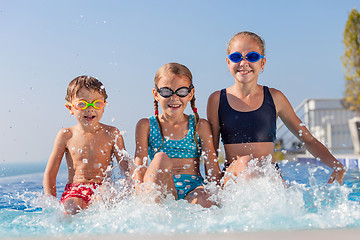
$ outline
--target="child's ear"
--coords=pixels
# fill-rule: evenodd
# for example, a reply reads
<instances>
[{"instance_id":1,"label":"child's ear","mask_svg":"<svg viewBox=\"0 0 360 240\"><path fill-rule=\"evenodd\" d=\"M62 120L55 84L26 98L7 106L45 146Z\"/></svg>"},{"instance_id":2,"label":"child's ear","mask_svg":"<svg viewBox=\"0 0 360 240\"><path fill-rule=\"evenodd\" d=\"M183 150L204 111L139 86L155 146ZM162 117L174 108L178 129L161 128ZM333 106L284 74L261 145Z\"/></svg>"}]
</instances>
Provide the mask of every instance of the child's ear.
<instances>
[{"instance_id":1,"label":"child's ear","mask_svg":"<svg viewBox=\"0 0 360 240\"><path fill-rule=\"evenodd\" d=\"M228 57L227 56L226 58L226 62L229 67L230 61Z\"/></svg>"},{"instance_id":2,"label":"child's ear","mask_svg":"<svg viewBox=\"0 0 360 240\"><path fill-rule=\"evenodd\" d=\"M264 69L266 62L266 58L263 58L262 60L261 67L262 65L262 69Z\"/></svg>"},{"instance_id":3,"label":"child's ear","mask_svg":"<svg viewBox=\"0 0 360 240\"><path fill-rule=\"evenodd\" d=\"M71 107L70 103L67 102L65 105L66 108L68 108L71 115L74 115L74 112L72 110L72 105Z\"/></svg>"},{"instance_id":4,"label":"child's ear","mask_svg":"<svg viewBox=\"0 0 360 240\"><path fill-rule=\"evenodd\" d=\"M189 100L190 102L193 98L195 94L195 90L194 87L193 87L190 92L189 95Z\"/></svg>"},{"instance_id":5,"label":"child's ear","mask_svg":"<svg viewBox=\"0 0 360 240\"><path fill-rule=\"evenodd\" d=\"M158 93L156 89L154 87L152 92L153 92L154 99L157 101L159 101Z\"/></svg>"}]
</instances>

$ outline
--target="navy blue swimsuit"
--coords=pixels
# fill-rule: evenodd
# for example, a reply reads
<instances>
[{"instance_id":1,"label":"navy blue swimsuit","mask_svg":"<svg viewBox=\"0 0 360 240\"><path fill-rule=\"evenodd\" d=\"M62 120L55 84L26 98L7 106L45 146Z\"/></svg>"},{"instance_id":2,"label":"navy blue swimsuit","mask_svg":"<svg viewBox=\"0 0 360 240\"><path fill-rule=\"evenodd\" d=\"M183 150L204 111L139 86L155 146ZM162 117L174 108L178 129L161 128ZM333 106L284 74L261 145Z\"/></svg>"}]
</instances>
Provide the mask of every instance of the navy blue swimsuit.
<instances>
[{"instance_id":1,"label":"navy blue swimsuit","mask_svg":"<svg viewBox=\"0 0 360 240\"><path fill-rule=\"evenodd\" d=\"M218 112L220 127L221 139L224 144L249 143L254 142L274 142L276 138L276 110L274 102L268 87L264 86L263 88L264 94L264 99L262 105L257 110L246 112L235 111L229 104L226 94L226 89L221 90L219 106Z\"/></svg>"}]
</instances>

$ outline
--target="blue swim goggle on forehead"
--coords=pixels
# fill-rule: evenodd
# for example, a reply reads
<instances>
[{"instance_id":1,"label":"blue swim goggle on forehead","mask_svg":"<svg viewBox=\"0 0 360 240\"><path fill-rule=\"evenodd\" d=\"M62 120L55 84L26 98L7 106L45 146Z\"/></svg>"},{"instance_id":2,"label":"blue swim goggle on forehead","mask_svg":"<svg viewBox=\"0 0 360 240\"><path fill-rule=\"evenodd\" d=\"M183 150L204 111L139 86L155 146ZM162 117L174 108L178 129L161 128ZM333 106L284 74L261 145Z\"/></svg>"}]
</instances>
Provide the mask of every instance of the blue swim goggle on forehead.
<instances>
[{"instance_id":1,"label":"blue swim goggle on forehead","mask_svg":"<svg viewBox=\"0 0 360 240\"><path fill-rule=\"evenodd\" d=\"M246 54L245 59L249 62L253 63L258 61L263 58L265 57L263 56L257 52L256 52L253 51ZM243 60L243 56L242 54L238 52L231 53L233 54L228 55L228 57L232 62L237 63Z\"/></svg>"}]
</instances>

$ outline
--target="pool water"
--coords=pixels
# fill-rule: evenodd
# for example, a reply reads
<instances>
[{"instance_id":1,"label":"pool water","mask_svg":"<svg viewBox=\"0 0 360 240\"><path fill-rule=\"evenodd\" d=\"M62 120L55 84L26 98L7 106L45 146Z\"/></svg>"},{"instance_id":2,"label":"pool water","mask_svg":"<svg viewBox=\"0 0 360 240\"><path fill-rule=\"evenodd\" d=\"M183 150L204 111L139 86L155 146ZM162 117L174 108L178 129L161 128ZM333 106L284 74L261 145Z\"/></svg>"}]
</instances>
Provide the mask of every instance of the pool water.
<instances>
[{"instance_id":1,"label":"pool water","mask_svg":"<svg viewBox=\"0 0 360 240\"><path fill-rule=\"evenodd\" d=\"M214 206L209 209L204 209L196 205L191 205L183 200L173 201L170 196L161 204L150 203L153 196L134 196L132 189L127 187L122 178L115 178L112 187L113 192L102 201L94 204L88 209L72 217L64 217L63 209L57 200L44 197L42 193L42 181L43 167L33 167L30 174L4 166L0 166L0 237L21 237L82 235L151 234L210 233L279 230L326 229L335 228L360 228L360 170L348 170L343 186L336 184L327 184L330 173L329 169L318 164L283 161L280 165L285 184L281 180L272 168L263 169L264 176L246 181L230 182L227 188L219 190L210 184L206 187L211 191L218 191L213 200L217 202L219 206ZM57 179L58 199L61 195L66 181L66 172L62 168ZM21 169L27 168L23 165Z\"/></svg>"}]
</instances>

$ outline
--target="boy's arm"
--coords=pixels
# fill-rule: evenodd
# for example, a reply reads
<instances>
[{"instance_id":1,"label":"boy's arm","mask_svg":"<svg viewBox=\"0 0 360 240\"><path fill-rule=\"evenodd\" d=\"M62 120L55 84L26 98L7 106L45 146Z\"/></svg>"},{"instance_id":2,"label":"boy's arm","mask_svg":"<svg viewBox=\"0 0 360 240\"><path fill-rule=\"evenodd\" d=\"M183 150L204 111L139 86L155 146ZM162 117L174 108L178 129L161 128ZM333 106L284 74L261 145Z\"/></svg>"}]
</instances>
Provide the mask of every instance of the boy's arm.
<instances>
[{"instance_id":1,"label":"boy's arm","mask_svg":"<svg viewBox=\"0 0 360 240\"><path fill-rule=\"evenodd\" d=\"M147 168L148 150L148 142L150 131L150 126L149 119L145 118L140 120L139 121L136 126L135 135L136 146L135 153L135 166L136 168L133 175L133 178L135 182L135 187L137 194L139 190L139 184L143 183L144 176L146 172Z\"/></svg>"},{"instance_id":2,"label":"boy's arm","mask_svg":"<svg viewBox=\"0 0 360 240\"><path fill-rule=\"evenodd\" d=\"M291 105L285 96L278 90L272 89L272 94L274 98L279 116L284 123L288 128L300 141L304 143L306 148L314 157L318 158L325 164L330 167L334 170L328 182L331 183L335 180L342 184L345 176L345 171L344 167L329 151L325 146L314 137L313 137L309 131L306 127L296 115Z\"/></svg>"},{"instance_id":3,"label":"boy's arm","mask_svg":"<svg viewBox=\"0 0 360 240\"><path fill-rule=\"evenodd\" d=\"M121 135L119 130L115 128L114 132L115 138L114 148L113 150L116 160L117 160L120 167L125 173L128 173L130 170L129 165L129 161L130 159L126 151L124 141L122 135Z\"/></svg>"},{"instance_id":4,"label":"boy's arm","mask_svg":"<svg viewBox=\"0 0 360 240\"><path fill-rule=\"evenodd\" d=\"M220 98L220 93L221 92L217 91L213 93L209 96L209 97L207 105L207 118L211 128L211 133L213 138L213 144L216 151L219 147L220 127L218 115L219 102ZM217 150L216 153L217 155Z\"/></svg>"},{"instance_id":5,"label":"boy's arm","mask_svg":"<svg viewBox=\"0 0 360 240\"><path fill-rule=\"evenodd\" d=\"M44 191L45 195L50 195L56 197L56 178L62 159L64 154L66 150L66 141L71 133L68 129L63 129L58 132L58 133L55 140L53 149L48 161L44 174L43 183Z\"/></svg>"},{"instance_id":6,"label":"boy's arm","mask_svg":"<svg viewBox=\"0 0 360 240\"><path fill-rule=\"evenodd\" d=\"M214 147L213 140L211 134L211 129L210 125L207 120L203 119L200 119L198 130L199 135L201 140L201 143L202 153L204 157L205 169L206 178L210 181L215 181L219 182L221 178L221 173L219 165L217 160L217 156Z\"/></svg>"}]
</instances>

